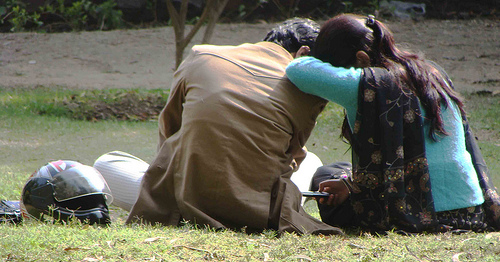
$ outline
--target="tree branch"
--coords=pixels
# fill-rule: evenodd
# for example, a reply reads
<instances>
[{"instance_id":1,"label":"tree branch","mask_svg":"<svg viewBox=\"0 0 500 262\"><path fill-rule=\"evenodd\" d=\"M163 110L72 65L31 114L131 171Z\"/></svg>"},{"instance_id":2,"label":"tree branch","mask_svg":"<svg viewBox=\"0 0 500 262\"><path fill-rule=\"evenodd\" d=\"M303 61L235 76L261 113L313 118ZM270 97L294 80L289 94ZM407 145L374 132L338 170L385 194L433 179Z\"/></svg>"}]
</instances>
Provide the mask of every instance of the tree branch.
<instances>
[{"instance_id":1,"label":"tree branch","mask_svg":"<svg viewBox=\"0 0 500 262\"><path fill-rule=\"evenodd\" d=\"M228 0L217 0L217 4L213 6L212 10L209 14L208 22L203 38L202 43L205 44L209 43L210 39L211 39L217 22L221 14L228 2Z\"/></svg>"},{"instance_id":2,"label":"tree branch","mask_svg":"<svg viewBox=\"0 0 500 262\"><path fill-rule=\"evenodd\" d=\"M187 42L191 41L191 40L197 32L201 27L205 21L208 17L210 12L210 7L214 4L215 0L207 0L205 7L202 14L197 22L193 27L186 37L184 38Z\"/></svg>"}]
</instances>

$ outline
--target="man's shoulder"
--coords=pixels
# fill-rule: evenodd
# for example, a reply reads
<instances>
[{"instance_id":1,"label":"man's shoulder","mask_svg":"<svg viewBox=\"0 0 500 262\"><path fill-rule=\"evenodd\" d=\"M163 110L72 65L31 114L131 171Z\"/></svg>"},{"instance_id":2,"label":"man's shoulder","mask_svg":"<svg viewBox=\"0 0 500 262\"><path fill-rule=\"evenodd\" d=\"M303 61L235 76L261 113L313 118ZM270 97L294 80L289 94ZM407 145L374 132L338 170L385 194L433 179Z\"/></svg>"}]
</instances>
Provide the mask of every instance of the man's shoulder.
<instances>
[{"instance_id":1,"label":"man's shoulder","mask_svg":"<svg viewBox=\"0 0 500 262\"><path fill-rule=\"evenodd\" d=\"M286 66L293 58L290 53L277 44L269 42L260 42L256 43L246 43L234 46L230 45L194 45L189 60L193 61L214 61L220 59L230 62L239 67L244 68L247 72L251 72L257 75L268 74L272 71L274 75L284 75L284 70Z\"/></svg>"},{"instance_id":2,"label":"man's shoulder","mask_svg":"<svg viewBox=\"0 0 500 262\"><path fill-rule=\"evenodd\" d=\"M237 45L219 45L205 44L195 45L192 47L192 51L196 53L222 53L229 52L233 50L250 49L255 48L253 47L257 44L249 43L243 43L245 44Z\"/></svg>"},{"instance_id":3,"label":"man's shoulder","mask_svg":"<svg viewBox=\"0 0 500 262\"><path fill-rule=\"evenodd\" d=\"M192 47L192 52L195 54L213 54L228 55L235 54L250 53L257 52L262 54L267 53L272 53L273 55L286 56L292 56L284 48L274 43L270 42L258 42L256 43L245 43L238 45L218 45L204 44L196 45Z\"/></svg>"}]
</instances>

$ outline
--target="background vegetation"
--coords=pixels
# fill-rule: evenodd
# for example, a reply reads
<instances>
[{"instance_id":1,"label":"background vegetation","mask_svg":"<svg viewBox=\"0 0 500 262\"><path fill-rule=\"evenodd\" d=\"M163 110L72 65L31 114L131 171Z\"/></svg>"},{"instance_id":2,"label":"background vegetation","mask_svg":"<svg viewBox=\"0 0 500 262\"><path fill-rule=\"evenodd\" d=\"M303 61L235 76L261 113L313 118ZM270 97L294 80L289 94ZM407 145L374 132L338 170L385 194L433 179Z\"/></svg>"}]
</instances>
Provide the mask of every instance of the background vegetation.
<instances>
[{"instance_id":1,"label":"background vegetation","mask_svg":"<svg viewBox=\"0 0 500 262\"><path fill-rule=\"evenodd\" d=\"M0 32L17 32L29 30L48 32L91 30L108 30L120 28L134 28L148 26L163 25L172 23L172 15L167 6L170 1L175 8L180 9L182 0L138 0L134 1L114 0L52 0L46 1L24 0L0 0ZM269 22L281 21L294 16L309 17L315 19L325 19L341 12L351 12L367 14L374 14L379 10L381 2L389 0L353 0L349 1L335 0L241 0L190 0L185 21L189 24L195 24L203 15L206 6L212 5L223 8L218 10L215 19L225 23L242 22L252 23L264 21ZM422 3L426 4L426 17L443 19L456 18L471 18L483 16L492 17L497 17L498 1L494 0L399 0L403 2Z\"/></svg>"}]
</instances>

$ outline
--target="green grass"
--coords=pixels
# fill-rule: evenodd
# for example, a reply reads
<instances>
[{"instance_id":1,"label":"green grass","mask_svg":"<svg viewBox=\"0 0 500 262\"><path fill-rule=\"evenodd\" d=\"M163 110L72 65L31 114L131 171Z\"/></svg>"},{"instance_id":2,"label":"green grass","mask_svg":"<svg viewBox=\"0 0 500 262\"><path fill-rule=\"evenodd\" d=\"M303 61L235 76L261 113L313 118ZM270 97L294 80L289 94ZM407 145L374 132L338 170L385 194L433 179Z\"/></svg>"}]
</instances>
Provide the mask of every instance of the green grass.
<instances>
[{"instance_id":1,"label":"green grass","mask_svg":"<svg viewBox=\"0 0 500 262\"><path fill-rule=\"evenodd\" d=\"M408 237L390 233L385 236L375 236L367 234L325 237L319 236L298 236L287 234L278 237L271 231L253 235L230 231L215 232L207 229L196 229L188 225L182 227L124 226L126 213L116 208L111 209L113 221L110 227L95 227L72 222L66 225L27 221L21 225L0 224L0 260L5 261L199 261L203 260L220 261L497 261L500 256L500 233L436 234ZM63 159L77 160L90 166L100 155L113 150L123 150L148 161L153 159L157 141L157 123L153 121L85 121L68 118L65 107L55 106L50 113L39 114L39 108L71 96L83 91L71 91L60 88L22 89L0 89L0 199L18 200L24 182L30 174L50 160ZM494 184L500 185L500 135L500 97L466 96L472 128L486 140L479 142L491 172ZM350 157L349 147L338 138L343 112L339 106L329 104L318 120L318 124L307 144L308 149L316 154L326 163L342 160L349 161ZM314 201L306 203L306 210L317 217L317 211ZM89 98L100 97L97 91L91 91L97 93Z\"/></svg>"},{"instance_id":2,"label":"green grass","mask_svg":"<svg viewBox=\"0 0 500 262\"><path fill-rule=\"evenodd\" d=\"M138 156L146 160L151 160L155 151L157 140L157 124L153 122L137 123L111 121L94 123L90 122L70 120L66 118L58 117L19 115L7 115L0 113L0 174L2 174L2 182L0 186L0 198L15 199L19 197L24 182L30 174L49 161L61 159L75 160L91 166L99 156L110 151L117 150L125 151ZM10 178L4 180L4 176Z\"/></svg>"},{"instance_id":3,"label":"green grass","mask_svg":"<svg viewBox=\"0 0 500 262\"><path fill-rule=\"evenodd\" d=\"M256 236L232 231L216 231L205 229L195 229L188 226L182 227L124 226L118 222L107 228L101 228L71 223L67 225L51 225L35 222L28 222L21 226L14 226L7 224L0 225L0 237L2 246L0 257L5 261L203 261L207 260L212 261L453 261L492 261L497 261L500 254L500 233L477 234L473 233L458 235L449 234L421 235L414 237L403 236L391 233L385 236L359 235L323 237L319 236L299 236L288 234L276 238L274 232L265 232Z\"/></svg>"},{"instance_id":4,"label":"green grass","mask_svg":"<svg viewBox=\"0 0 500 262\"><path fill-rule=\"evenodd\" d=\"M42 115L65 117L78 120L87 120L91 121L104 120L120 120L141 121L148 120L155 117L158 112L166 102L168 95L168 90L154 89L149 90L135 89L115 89L93 90L76 90L64 88L58 88L38 87L29 89L9 88L4 88L2 94L0 94L0 105L4 106L6 113L8 112L16 114L22 111Z\"/></svg>"},{"instance_id":5,"label":"green grass","mask_svg":"<svg viewBox=\"0 0 500 262\"><path fill-rule=\"evenodd\" d=\"M469 95L471 94L465 96L465 103L471 128L476 136L479 137L478 143L481 149L481 152L489 168L492 180L495 185L500 189L500 96L482 95Z\"/></svg>"},{"instance_id":6,"label":"green grass","mask_svg":"<svg viewBox=\"0 0 500 262\"><path fill-rule=\"evenodd\" d=\"M100 98L121 92L104 91L97 96L90 96L87 91L75 91L56 88L50 89L42 88L40 89L5 89L0 91L0 173L5 177L0 184L0 199L18 199L24 182L30 174L49 161L61 159L75 160L91 166L99 156L110 151L117 150L128 152L142 158L147 161L151 160L156 150L157 136L157 121L138 122L134 121L83 121L71 119L71 112L58 103L76 94L81 97Z\"/></svg>"}]
</instances>

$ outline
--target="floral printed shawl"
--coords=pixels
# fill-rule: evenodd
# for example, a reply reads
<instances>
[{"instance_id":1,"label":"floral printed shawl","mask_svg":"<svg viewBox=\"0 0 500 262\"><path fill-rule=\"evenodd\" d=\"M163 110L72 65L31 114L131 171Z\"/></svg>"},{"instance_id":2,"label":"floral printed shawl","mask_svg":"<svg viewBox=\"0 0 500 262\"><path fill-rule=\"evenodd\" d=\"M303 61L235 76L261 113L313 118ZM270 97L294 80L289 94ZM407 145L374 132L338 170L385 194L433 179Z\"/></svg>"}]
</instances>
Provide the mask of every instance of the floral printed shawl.
<instances>
[{"instance_id":1,"label":"floral printed shawl","mask_svg":"<svg viewBox=\"0 0 500 262\"><path fill-rule=\"evenodd\" d=\"M402 92L400 88L384 68L366 68L360 84L358 99L358 110L351 143L355 156L353 160L354 171L353 175L354 189L351 196L352 205L361 226L378 230L387 230L395 228L411 232L419 232L436 228L436 222L427 162L425 154L425 145L420 107L418 98L409 90Z\"/></svg>"},{"instance_id":2,"label":"floral printed shawl","mask_svg":"<svg viewBox=\"0 0 500 262\"><path fill-rule=\"evenodd\" d=\"M425 141L423 129L423 120L418 98L408 89L400 88L386 69L378 68L367 68L363 71L364 76L360 83L358 98L358 110L352 136L351 143L353 150L353 164L354 170L352 180L353 184L351 202L359 225L377 231L396 229L408 232L432 232L446 230L447 226L438 224L433 202L427 161L425 153ZM488 172L476 143L473 139L467 139L467 147L473 158L486 201L483 206L487 215L487 221L492 226L498 229L500 225L500 200L496 190L489 180ZM466 124L466 133L470 138L471 133ZM464 123L467 123L464 115Z\"/></svg>"}]
</instances>

